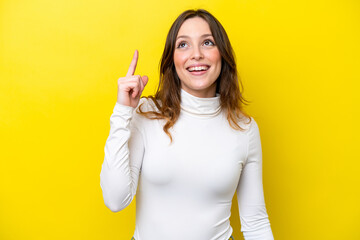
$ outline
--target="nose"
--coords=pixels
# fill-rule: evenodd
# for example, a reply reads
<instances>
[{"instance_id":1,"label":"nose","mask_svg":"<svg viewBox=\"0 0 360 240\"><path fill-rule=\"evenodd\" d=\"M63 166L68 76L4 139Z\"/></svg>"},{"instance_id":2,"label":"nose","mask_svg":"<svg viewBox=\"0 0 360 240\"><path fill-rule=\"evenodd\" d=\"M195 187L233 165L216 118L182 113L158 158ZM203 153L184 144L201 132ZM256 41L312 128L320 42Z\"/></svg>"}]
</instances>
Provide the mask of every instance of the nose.
<instances>
[{"instance_id":1,"label":"nose","mask_svg":"<svg viewBox=\"0 0 360 240\"><path fill-rule=\"evenodd\" d=\"M194 45L191 57L191 59L199 60L203 58L203 54L201 49L199 48L201 47L195 46Z\"/></svg>"}]
</instances>

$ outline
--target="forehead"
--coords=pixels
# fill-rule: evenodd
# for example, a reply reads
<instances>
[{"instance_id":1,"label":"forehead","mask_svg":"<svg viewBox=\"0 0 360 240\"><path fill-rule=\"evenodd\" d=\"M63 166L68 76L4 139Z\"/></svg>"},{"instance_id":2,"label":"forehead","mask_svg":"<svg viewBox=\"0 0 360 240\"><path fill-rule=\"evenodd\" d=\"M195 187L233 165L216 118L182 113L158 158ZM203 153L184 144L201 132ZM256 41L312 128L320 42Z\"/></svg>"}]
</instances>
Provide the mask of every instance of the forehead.
<instances>
[{"instance_id":1,"label":"forehead","mask_svg":"<svg viewBox=\"0 0 360 240\"><path fill-rule=\"evenodd\" d=\"M191 18L184 21L179 30L178 35L178 36L183 35L191 36L195 37L200 36L206 34L211 34L211 31L209 25L203 18L199 17L193 17L195 18Z\"/></svg>"}]
</instances>

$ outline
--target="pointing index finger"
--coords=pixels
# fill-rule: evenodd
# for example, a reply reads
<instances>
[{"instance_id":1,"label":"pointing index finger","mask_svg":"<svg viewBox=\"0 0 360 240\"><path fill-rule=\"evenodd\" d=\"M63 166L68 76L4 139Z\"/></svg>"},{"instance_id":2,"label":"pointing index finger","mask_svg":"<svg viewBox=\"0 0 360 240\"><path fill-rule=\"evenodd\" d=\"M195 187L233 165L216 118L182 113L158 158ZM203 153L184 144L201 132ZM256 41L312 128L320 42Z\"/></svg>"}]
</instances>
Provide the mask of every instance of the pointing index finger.
<instances>
[{"instance_id":1,"label":"pointing index finger","mask_svg":"<svg viewBox=\"0 0 360 240\"><path fill-rule=\"evenodd\" d=\"M134 75L137 64L138 56L138 50L135 50L135 52L133 56L133 58L130 65L126 76L130 76Z\"/></svg>"}]
</instances>

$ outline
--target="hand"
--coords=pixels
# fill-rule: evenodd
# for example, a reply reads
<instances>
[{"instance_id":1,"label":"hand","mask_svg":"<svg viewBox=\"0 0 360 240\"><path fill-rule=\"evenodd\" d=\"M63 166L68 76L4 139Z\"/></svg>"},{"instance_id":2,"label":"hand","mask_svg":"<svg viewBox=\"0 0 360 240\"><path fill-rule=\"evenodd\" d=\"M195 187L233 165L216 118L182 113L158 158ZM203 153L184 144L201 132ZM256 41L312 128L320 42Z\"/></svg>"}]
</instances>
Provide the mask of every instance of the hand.
<instances>
[{"instance_id":1,"label":"hand","mask_svg":"<svg viewBox=\"0 0 360 240\"><path fill-rule=\"evenodd\" d=\"M135 108L136 108L138 104L143 90L148 81L148 77L145 75L141 77L140 75L134 75L137 64L138 58L138 52L136 49L132 60L127 73L125 77L122 77L118 79L118 86L117 103Z\"/></svg>"}]
</instances>

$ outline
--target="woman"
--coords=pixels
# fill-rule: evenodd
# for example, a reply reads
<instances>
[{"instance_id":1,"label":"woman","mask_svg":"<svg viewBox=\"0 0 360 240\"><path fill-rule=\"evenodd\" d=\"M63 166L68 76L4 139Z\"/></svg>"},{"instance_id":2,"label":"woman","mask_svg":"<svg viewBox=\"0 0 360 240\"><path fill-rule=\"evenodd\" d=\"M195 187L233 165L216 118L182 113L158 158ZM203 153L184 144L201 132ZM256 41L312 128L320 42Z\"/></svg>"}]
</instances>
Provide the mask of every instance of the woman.
<instances>
[{"instance_id":1,"label":"woman","mask_svg":"<svg viewBox=\"0 0 360 240\"><path fill-rule=\"evenodd\" d=\"M160 83L155 96L139 98L148 80L147 76L134 75L139 53L136 50L126 76L118 79L118 94L117 101L110 119L110 133L105 146L105 157L100 176L100 183L103 193L105 205L115 213L127 207L137 193L136 218L136 226L133 240L160 240L164 239L179 240L219 240L233 239L229 218L231 211L232 198L237 190L241 223L241 230L246 240L253 239L267 240L273 237L264 201L262 181L262 156L259 130L255 120L242 111L243 98L240 91L233 51L225 31L219 22L208 12L202 9L185 11L174 22L168 34L160 68Z\"/></svg>"}]
</instances>

